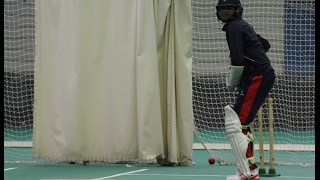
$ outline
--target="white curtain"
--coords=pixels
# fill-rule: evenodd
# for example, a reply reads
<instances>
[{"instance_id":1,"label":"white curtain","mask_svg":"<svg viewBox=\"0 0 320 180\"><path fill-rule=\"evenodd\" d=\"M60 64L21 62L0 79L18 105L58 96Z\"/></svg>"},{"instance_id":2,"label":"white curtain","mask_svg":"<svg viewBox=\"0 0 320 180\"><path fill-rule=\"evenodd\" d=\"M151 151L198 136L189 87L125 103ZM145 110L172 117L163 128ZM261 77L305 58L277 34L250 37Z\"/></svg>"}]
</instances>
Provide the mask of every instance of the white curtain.
<instances>
[{"instance_id":1,"label":"white curtain","mask_svg":"<svg viewBox=\"0 0 320 180\"><path fill-rule=\"evenodd\" d=\"M149 160L157 157L161 159L161 163L167 165L192 165L193 121L192 107L191 60L192 29L191 22L191 0L40 0L36 0L36 33L35 92L33 131L33 157L69 161L86 161Z\"/></svg>"}]
</instances>

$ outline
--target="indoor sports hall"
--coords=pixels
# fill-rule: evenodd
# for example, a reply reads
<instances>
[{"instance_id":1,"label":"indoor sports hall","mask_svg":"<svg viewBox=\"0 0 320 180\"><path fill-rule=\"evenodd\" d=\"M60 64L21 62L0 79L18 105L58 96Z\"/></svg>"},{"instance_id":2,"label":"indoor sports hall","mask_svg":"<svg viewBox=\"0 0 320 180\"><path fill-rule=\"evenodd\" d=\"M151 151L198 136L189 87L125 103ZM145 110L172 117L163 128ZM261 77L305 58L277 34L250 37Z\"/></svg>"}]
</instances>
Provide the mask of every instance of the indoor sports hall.
<instances>
[{"instance_id":1,"label":"indoor sports hall","mask_svg":"<svg viewBox=\"0 0 320 180\"><path fill-rule=\"evenodd\" d=\"M52 180L155 179L225 180L227 175L236 174L238 167L226 133L224 107L235 102L236 93L226 89L226 80L229 75L229 51L222 23L218 21L216 6L219 0L35 0L4 0L4 180ZM256 33L267 39L271 46L267 54L275 70L276 78L274 86L265 102L260 108L250 128L254 138L254 155L261 180L315 180L315 0L242 0L243 13L242 18L253 26Z\"/></svg>"}]
</instances>

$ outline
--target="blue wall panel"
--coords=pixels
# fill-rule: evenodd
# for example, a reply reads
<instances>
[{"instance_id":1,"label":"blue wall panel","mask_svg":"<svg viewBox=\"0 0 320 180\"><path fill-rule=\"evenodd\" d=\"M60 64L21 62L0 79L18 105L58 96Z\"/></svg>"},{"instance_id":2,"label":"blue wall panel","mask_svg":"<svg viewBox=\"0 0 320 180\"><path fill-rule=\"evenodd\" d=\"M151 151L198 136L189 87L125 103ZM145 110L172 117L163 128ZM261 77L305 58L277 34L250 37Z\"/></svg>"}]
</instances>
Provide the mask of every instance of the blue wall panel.
<instances>
[{"instance_id":1,"label":"blue wall panel","mask_svg":"<svg viewBox=\"0 0 320 180\"><path fill-rule=\"evenodd\" d=\"M285 75L315 75L315 4L306 4L299 2L301 3L289 3L285 4L285 42L284 61Z\"/></svg>"}]
</instances>

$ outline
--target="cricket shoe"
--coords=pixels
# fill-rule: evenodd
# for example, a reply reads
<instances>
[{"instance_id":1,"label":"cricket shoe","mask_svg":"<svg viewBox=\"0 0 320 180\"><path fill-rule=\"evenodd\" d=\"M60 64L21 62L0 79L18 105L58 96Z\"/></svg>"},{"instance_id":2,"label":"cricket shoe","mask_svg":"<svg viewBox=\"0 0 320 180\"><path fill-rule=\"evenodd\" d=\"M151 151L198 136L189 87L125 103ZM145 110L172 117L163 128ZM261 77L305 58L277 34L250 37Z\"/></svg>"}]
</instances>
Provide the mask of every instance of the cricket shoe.
<instances>
[{"instance_id":1,"label":"cricket shoe","mask_svg":"<svg viewBox=\"0 0 320 180\"><path fill-rule=\"evenodd\" d=\"M251 176L250 178L246 178L242 173L238 172L234 175L231 175L227 176L226 180L260 180L259 174L257 170L255 169L249 171L251 171Z\"/></svg>"}]
</instances>

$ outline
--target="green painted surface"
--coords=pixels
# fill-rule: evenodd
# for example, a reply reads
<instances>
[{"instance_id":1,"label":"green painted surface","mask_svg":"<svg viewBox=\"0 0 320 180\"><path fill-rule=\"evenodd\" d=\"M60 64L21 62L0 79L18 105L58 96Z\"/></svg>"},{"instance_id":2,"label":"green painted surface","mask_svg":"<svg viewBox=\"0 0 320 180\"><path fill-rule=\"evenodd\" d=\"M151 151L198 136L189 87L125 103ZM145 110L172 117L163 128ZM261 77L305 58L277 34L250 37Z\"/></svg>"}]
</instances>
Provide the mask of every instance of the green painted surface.
<instances>
[{"instance_id":1,"label":"green painted surface","mask_svg":"<svg viewBox=\"0 0 320 180\"><path fill-rule=\"evenodd\" d=\"M75 179L79 180L84 179L99 179L97 178L106 179L139 180L196 180L225 180L226 175L234 174L237 170L237 167L230 165L220 165L216 162L213 166L208 163L209 154L204 150L193 150L193 160L196 164L192 166L161 166L158 164L129 164L130 168L125 164L102 164L104 165L89 164L85 165L79 164L4 164L4 180L34 180L47 179L45 180L62 179L66 180L69 179ZM295 179L304 180L310 180L315 179L315 167L287 166L276 166L275 169L280 176L270 177L261 177L261 180L291 180ZM265 166L267 173L269 169L269 166ZM16 168L11 170L5 170L8 168Z\"/></svg>"}]
</instances>

